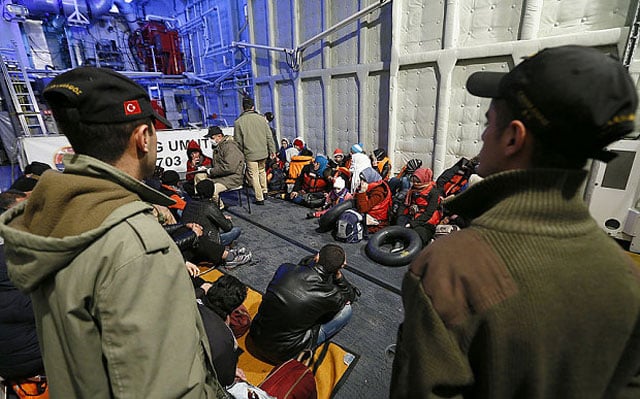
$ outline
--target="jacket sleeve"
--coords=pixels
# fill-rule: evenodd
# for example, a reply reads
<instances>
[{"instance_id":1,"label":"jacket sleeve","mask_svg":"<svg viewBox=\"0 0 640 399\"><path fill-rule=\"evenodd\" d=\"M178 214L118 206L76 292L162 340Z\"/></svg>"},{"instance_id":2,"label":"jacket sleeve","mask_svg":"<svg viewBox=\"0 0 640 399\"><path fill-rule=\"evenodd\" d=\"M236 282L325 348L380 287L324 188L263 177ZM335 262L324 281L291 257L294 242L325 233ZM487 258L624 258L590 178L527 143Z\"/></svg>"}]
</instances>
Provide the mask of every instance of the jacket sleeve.
<instances>
[{"instance_id":1,"label":"jacket sleeve","mask_svg":"<svg viewBox=\"0 0 640 399\"><path fill-rule=\"evenodd\" d=\"M346 298L346 301L351 302L355 302L358 298L360 296L360 292L358 288L354 286L343 276L339 278L334 278L334 282L340 291L342 295Z\"/></svg>"},{"instance_id":2,"label":"jacket sleeve","mask_svg":"<svg viewBox=\"0 0 640 399\"><path fill-rule=\"evenodd\" d=\"M104 244L115 246L107 260L113 266L96 287L94 317L99 321L101 346L104 367L108 369L110 387L113 398L128 397L211 397L221 390L212 367L208 343L194 297L193 288L181 257L175 246L155 220L140 215L127 224L130 228L122 227L112 233L114 238Z\"/></svg>"},{"instance_id":3,"label":"jacket sleeve","mask_svg":"<svg viewBox=\"0 0 640 399\"><path fill-rule=\"evenodd\" d=\"M462 394L473 382L472 369L465 353L459 345L461 332L448 329L433 307L430 299L423 290L419 277L408 271L404 279L402 289L405 318L398 331L395 357L393 365L390 397L394 399L419 397L424 398L462 398Z\"/></svg>"},{"instance_id":4,"label":"jacket sleeve","mask_svg":"<svg viewBox=\"0 0 640 399\"><path fill-rule=\"evenodd\" d=\"M362 193L358 192L355 194L356 206L359 212L363 213L367 213L374 207L379 203L384 200L385 189L381 186L377 186L372 190Z\"/></svg>"},{"instance_id":5,"label":"jacket sleeve","mask_svg":"<svg viewBox=\"0 0 640 399\"><path fill-rule=\"evenodd\" d=\"M274 134L272 130L267 123L267 128L265 132L268 153L268 157L276 152L276 149L274 141Z\"/></svg>"},{"instance_id":6,"label":"jacket sleeve","mask_svg":"<svg viewBox=\"0 0 640 399\"><path fill-rule=\"evenodd\" d=\"M427 197L428 204L424 212L420 214L417 218L411 221L410 222L411 227L415 227L421 225L427 224L437 209L440 203L440 190L434 186L430 191Z\"/></svg>"},{"instance_id":7,"label":"jacket sleeve","mask_svg":"<svg viewBox=\"0 0 640 399\"><path fill-rule=\"evenodd\" d=\"M244 153L244 139L243 132L241 126L242 125L238 123L237 119L234 126L234 135L233 137L235 141L238 145L241 151Z\"/></svg>"},{"instance_id":8,"label":"jacket sleeve","mask_svg":"<svg viewBox=\"0 0 640 399\"><path fill-rule=\"evenodd\" d=\"M211 203L205 203L205 212L206 216L211 222L217 226L222 230L226 232L230 231L233 227L232 222L224 217L224 215L220 209L216 206Z\"/></svg>"},{"instance_id":9,"label":"jacket sleeve","mask_svg":"<svg viewBox=\"0 0 640 399\"><path fill-rule=\"evenodd\" d=\"M241 164L244 160L244 155L234 143L229 142L224 145L223 151L217 161L209 171L209 176L215 178L235 174L239 169Z\"/></svg>"}]
</instances>

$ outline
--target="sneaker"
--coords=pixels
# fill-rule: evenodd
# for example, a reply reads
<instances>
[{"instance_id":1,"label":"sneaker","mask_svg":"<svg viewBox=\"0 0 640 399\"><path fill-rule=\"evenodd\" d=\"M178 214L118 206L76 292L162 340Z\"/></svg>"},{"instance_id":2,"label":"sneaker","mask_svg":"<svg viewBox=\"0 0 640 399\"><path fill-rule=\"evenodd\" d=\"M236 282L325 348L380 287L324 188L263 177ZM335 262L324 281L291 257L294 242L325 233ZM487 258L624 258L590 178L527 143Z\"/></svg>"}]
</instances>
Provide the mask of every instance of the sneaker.
<instances>
[{"instance_id":1,"label":"sneaker","mask_svg":"<svg viewBox=\"0 0 640 399\"><path fill-rule=\"evenodd\" d=\"M237 267L245 264L251 261L252 257L251 251L247 253L243 254L237 254L232 261L225 262L225 265L224 265L227 270L231 270Z\"/></svg>"},{"instance_id":2,"label":"sneaker","mask_svg":"<svg viewBox=\"0 0 640 399\"><path fill-rule=\"evenodd\" d=\"M236 247L228 249L228 252L234 254L234 256L241 255L243 255L249 252L245 247Z\"/></svg>"},{"instance_id":3,"label":"sneaker","mask_svg":"<svg viewBox=\"0 0 640 399\"><path fill-rule=\"evenodd\" d=\"M401 241L397 241L393 246L393 248L389 251L392 253L396 253L402 251L404 248L404 246L402 242Z\"/></svg>"},{"instance_id":4,"label":"sneaker","mask_svg":"<svg viewBox=\"0 0 640 399\"><path fill-rule=\"evenodd\" d=\"M306 214L306 219L310 219L315 218L315 212L310 212Z\"/></svg>"}]
</instances>

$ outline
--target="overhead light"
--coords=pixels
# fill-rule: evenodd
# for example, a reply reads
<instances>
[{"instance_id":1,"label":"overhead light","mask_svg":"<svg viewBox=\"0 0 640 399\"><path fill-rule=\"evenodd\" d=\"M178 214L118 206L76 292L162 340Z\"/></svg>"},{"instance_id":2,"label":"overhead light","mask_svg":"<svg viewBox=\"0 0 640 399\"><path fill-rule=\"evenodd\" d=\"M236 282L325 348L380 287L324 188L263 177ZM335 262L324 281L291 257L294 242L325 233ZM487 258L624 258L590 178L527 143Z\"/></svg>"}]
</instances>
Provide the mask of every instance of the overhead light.
<instances>
[{"instance_id":1,"label":"overhead light","mask_svg":"<svg viewBox=\"0 0 640 399\"><path fill-rule=\"evenodd\" d=\"M124 0L126 4L127 3L131 3L134 1L132 0Z\"/></svg>"}]
</instances>

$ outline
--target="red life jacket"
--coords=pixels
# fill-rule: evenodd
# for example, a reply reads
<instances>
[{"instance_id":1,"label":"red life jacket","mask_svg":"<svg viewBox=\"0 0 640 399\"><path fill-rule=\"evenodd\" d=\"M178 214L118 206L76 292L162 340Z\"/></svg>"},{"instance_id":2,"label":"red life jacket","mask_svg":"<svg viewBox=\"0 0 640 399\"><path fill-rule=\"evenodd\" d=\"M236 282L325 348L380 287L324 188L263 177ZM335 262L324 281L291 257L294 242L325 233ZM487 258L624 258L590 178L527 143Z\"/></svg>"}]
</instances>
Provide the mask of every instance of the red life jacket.
<instances>
[{"instance_id":1,"label":"red life jacket","mask_svg":"<svg viewBox=\"0 0 640 399\"><path fill-rule=\"evenodd\" d=\"M327 182L322 176L318 176L316 172L312 171L311 173L305 173L303 176L303 184L302 189L307 192L319 192L326 191L327 186Z\"/></svg>"},{"instance_id":2,"label":"red life jacket","mask_svg":"<svg viewBox=\"0 0 640 399\"><path fill-rule=\"evenodd\" d=\"M429 194L436 185L437 184L432 181L419 191L415 190L412 190L408 193L407 198L405 203L407 206L405 210L405 214L410 214L411 205L416 205L419 210L411 215L412 219L416 219L422 215L426 210L429 204L428 200ZM431 217L427 222L428 224L435 225L439 224L442 215L438 206ZM441 201L441 196L436 197L439 205Z\"/></svg>"},{"instance_id":3,"label":"red life jacket","mask_svg":"<svg viewBox=\"0 0 640 399\"><path fill-rule=\"evenodd\" d=\"M451 195L454 195L460 192L464 186L468 183L468 176L462 171L457 173L448 181L444 184L443 191L443 195L445 198Z\"/></svg>"},{"instance_id":4,"label":"red life jacket","mask_svg":"<svg viewBox=\"0 0 640 399\"><path fill-rule=\"evenodd\" d=\"M386 192L385 198L381 202L377 204L369 210L368 214L372 217L381 222L386 222L388 219L388 212L391 206L392 202L391 190L385 180L381 180L376 182L370 183L368 185L368 190L376 187L382 184Z\"/></svg>"}]
</instances>

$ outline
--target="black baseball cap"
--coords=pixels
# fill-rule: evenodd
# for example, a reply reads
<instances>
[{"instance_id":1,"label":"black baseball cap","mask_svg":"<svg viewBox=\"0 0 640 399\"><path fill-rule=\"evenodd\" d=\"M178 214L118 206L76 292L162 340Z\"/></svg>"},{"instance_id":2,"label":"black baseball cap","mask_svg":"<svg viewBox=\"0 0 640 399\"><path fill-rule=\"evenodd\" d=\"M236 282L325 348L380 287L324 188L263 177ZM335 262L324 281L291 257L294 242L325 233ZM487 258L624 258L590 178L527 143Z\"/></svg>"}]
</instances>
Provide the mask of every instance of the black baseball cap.
<instances>
[{"instance_id":1,"label":"black baseball cap","mask_svg":"<svg viewBox=\"0 0 640 399\"><path fill-rule=\"evenodd\" d=\"M220 135L224 135L223 131L222 130L219 126L210 126L207 133L204 137L205 138L210 138L214 136L220 134Z\"/></svg>"},{"instance_id":2,"label":"black baseball cap","mask_svg":"<svg viewBox=\"0 0 640 399\"><path fill-rule=\"evenodd\" d=\"M638 98L635 86L627 71L620 61L594 48L572 45L545 49L526 59L508 73L490 72L476 72L468 78L467 89L471 94L482 97L506 100L516 118L523 121L536 137L580 157L594 158L607 162L615 157L613 153L603 150L605 146L633 131Z\"/></svg>"},{"instance_id":3,"label":"black baseball cap","mask_svg":"<svg viewBox=\"0 0 640 399\"><path fill-rule=\"evenodd\" d=\"M43 96L47 101L68 109L76 109L76 120L87 123L99 123L128 122L150 117L159 121L171 129L171 124L167 119L156 113L152 106L148 93L144 88L129 78L117 72L106 68L86 67L79 67L56 76L43 91Z\"/></svg>"}]
</instances>

